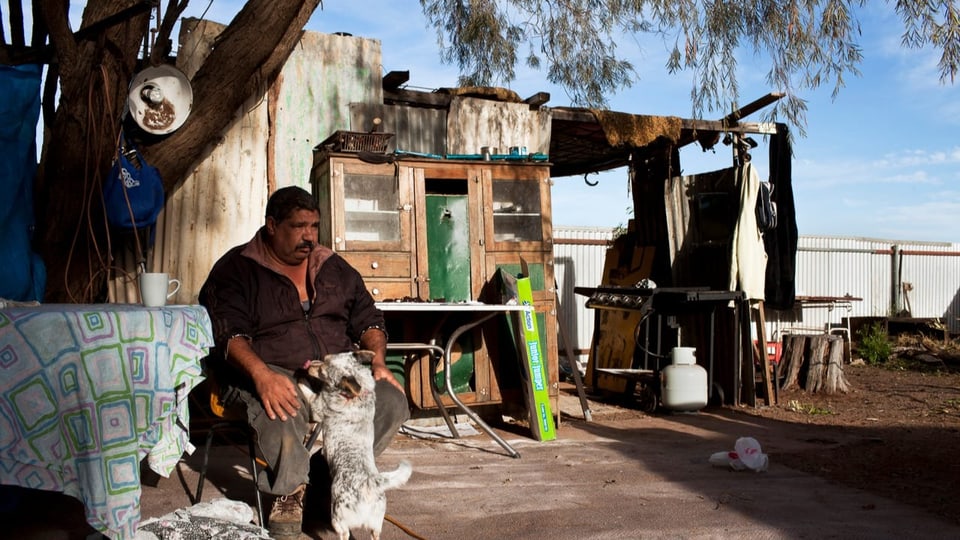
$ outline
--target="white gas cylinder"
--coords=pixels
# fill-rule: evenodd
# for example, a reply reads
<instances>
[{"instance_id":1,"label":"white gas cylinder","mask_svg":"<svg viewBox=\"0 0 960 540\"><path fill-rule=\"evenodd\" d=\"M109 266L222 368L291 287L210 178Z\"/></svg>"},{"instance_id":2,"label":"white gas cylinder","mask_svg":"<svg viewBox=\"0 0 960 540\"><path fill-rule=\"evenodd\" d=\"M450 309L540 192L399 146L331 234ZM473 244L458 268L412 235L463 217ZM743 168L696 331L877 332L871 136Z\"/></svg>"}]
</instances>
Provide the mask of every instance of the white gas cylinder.
<instances>
[{"instance_id":1,"label":"white gas cylinder","mask_svg":"<svg viewBox=\"0 0 960 540\"><path fill-rule=\"evenodd\" d=\"M708 396L707 371L696 363L696 349L692 347L674 347L671 352L672 363L664 368L661 373L661 401L665 408L677 411L697 411L707 404Z\"/></svg>"}]
</instances>

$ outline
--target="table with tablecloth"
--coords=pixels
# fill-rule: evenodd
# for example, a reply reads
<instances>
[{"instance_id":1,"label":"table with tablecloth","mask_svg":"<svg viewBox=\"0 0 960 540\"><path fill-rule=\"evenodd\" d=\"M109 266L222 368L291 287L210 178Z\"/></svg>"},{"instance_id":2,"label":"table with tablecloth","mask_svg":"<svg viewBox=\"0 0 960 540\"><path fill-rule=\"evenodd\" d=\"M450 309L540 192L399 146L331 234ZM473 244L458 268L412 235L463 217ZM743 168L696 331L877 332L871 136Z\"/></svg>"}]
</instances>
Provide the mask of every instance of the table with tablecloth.
<instances>
[{"instance_id":1,"label":"table with tablecloth","mask_svg":"<svg viewBox=\"0 0 960 540\"><path fill-rule=\"evenodd\" d=\"M162 476L168 477L185 451L190 453L188 393L203 379L200 362L213 343L209 316L202 306L171 306L151 308L127 304L49 304L0 309L0 483L64 493L80 500L85 506L87 522L110 538L132 539L140 520L140 461L146 456L149 467Z\"/></svg>"}]
</instances>

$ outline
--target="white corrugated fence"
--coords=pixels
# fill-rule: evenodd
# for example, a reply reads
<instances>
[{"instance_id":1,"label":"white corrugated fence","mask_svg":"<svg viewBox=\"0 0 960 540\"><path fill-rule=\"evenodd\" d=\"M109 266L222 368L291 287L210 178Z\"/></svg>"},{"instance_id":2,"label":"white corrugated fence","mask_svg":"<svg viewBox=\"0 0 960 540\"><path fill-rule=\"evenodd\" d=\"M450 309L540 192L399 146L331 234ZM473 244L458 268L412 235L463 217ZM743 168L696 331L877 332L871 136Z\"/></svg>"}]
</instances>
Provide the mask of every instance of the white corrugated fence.
<instances>
[{"instance_id":1,"label":"white corrugated fence","mask_svg":"<svg viewBox=\"0 0 960 540\"><path fill-rule=\"evenodd\" d=\"M886 316L909 311L910 317L938 319L953 334L960 333L960 243L906 241L843 237L801 236L798 240L796 275L796 294L801 297L837 298L849 296L857 300L837 303L831 307L828 303L812 303L796 311L801 318L791 314L767 311L767 336L770 341L778 340L782 333L790 331L816 332L842 326L843 317ZM585 366L593 332L594 312L584 306L585 298L574 293L574 287L595 287L601 283L605 253L615 231L610 228L554 226L554 253L561 308L558 318L581 366ZM561 349L561 363L566 361Z\"/></svg>"}]
</instances>

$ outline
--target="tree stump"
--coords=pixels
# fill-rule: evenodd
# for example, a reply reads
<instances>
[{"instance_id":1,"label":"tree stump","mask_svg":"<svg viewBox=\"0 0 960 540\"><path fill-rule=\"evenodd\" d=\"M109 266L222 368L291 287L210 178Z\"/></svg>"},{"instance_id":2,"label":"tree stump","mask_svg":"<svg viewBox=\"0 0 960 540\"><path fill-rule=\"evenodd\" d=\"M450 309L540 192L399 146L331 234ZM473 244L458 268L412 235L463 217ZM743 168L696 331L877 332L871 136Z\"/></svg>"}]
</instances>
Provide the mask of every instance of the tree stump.
<instances>
[{"instance_id":1,"label":"tree stump","mask_svg":"<svg viewBox=\"0 0 960 540\"><path fill-rule=\"evenodd\" d=\"M849 391L849 385L843 372L844 344L842 336L824 334L820 335L789 335L784 338L783 352L778 370L778 379L783 376L782 390L803 388L805 391L813 393L820 392L831 394Z\"/></svg>"},{"instance_id":2,"label":"tree stump","mask_svg":"<svg viewBox=\"0 0 960 540\"><path fill-rule=\"evenodd\" d=\"M821 389L823 385L823 378L826 371L826 364L825 357L831 336L824 335L813 336L810 340L810 352L808 356L808 366L805 386L805 390L814 394Z\"/></svg>"},{"instance_id":3,"label":"tree stump","mask_svg":"<svg viewBox=\"0 0 960 540\"><path fill-rule=\"evenodd\" d=\"M799 387L800 379L800 369L804 362L807 340L807 336L799 335L787 335L784 339L783 351L778 369L778 380L781 373L784 375L784 381L781 386L781 390L786 390Z\"/></svg>"},{"instance_id":4,"label":"tree stump","mask_svg":"<svg viewBox=\"0 0 960 540\"><path fill-rule=\"evenodd\" d=\"M830 353L822 381L823 391L828 394L834 394L838 392L846 393L849 389L849 385L847 380L843 371L843 364L845 356L844 351L844 342L842 336L832 336L837 339L830 346Z\"/></svg>"}]
</instances>

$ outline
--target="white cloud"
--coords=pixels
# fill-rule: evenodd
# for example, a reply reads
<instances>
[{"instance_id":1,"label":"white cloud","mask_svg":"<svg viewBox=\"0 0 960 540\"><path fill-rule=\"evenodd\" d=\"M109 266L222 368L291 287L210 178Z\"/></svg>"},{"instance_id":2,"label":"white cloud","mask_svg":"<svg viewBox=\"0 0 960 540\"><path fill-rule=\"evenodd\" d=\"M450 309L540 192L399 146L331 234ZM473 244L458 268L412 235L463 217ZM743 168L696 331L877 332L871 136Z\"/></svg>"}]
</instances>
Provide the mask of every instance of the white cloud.
<instances>
[{"instance_id":1,"label":"white cloud","mask_svg":"<svg viewBox=\"0 0 960 540\"><path fill-rule=\"evenodd\" d=\"M956 216L960 214L960 199L954 196L953 200L932 200L910 205L892 205L882 209L882 215L893 224L916 230L928 230L927 236L948 234L953 236L956 226Z\"/></svg>"},{"instance_id":2,"label":"white cloud","mask_svg":"<svg viewBox=\"0 0 960 540\"><path fill-rule=\"evenodd\" d=\"M960 163L960 147L956 147L946 150L904 149L900 154L888 154L881 159L874 162L873 165L878 168L889 167L913 167L927 165L943 165L955 163Z\"/></svg>"}]
</instances>

